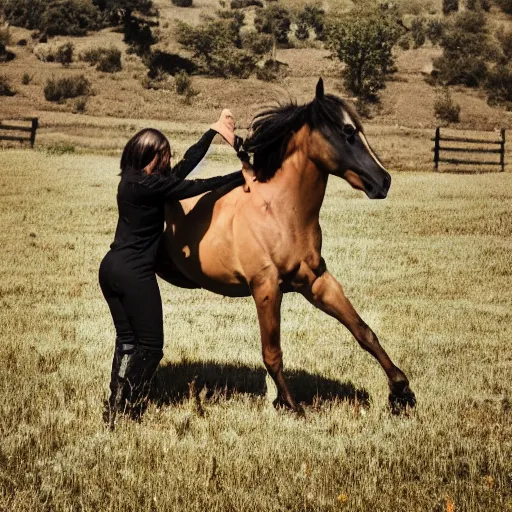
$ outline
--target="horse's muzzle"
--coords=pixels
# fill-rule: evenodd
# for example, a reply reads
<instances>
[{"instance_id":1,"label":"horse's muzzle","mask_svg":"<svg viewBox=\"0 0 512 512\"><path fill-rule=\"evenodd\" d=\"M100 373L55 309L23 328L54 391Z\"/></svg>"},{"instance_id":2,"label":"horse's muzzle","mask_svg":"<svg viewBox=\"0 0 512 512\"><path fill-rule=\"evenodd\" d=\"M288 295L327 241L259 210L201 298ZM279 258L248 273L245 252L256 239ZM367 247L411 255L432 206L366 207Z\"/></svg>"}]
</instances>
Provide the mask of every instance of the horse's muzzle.
<instances>
[{"instance_id":1,"label":"horse's muzzle","mask_svg":"<svg viewBox=\"0 0 512 512\"><path fill-rule=\"evenodd\" d=\"M385 199L390 188L391 184L391 176L386 172L384 176L381 184L377 184L363 177L362 178L367 196L371 199Z\"/></svg>"}]
</instances>

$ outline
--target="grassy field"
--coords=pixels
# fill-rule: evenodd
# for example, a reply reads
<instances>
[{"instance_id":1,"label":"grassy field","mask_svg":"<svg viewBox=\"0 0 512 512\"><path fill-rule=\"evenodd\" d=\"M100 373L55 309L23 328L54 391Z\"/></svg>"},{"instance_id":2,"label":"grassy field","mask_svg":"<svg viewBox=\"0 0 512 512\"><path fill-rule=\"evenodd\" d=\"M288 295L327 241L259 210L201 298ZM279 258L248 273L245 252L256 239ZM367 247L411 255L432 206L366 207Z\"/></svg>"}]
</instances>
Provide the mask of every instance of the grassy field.
<instances>
[{"instance_id":1,"label":"grassy field","mask_svg":"<svg viewBox=\"0 0 512 512\"><path fill-rule=\"evenodd\" d=\"M331 179L321 216L324 233L324 256L331 271L344 284L345 291L394 359L407 372L418 400L417 411L409 418L392 417L386 408L387 382L378 366L337 323L292 294L284 297L282 330L285 368L293 389L306 408L305 420L273 409L261 357L256 314L251 299L228 299L205 292L181 290L162 283L166 333L165 356L158 374L154 400L141 424L124 421L115 433L107 432L101 421L102 400L106 395L114 334L111 319L97 283L97 267L114 235L118 158L89 154L59 155L41 151L12 150L1 152L0 210L2 258L0 268L0 510L11 511L337 511L410 512L512 511L512 174L471 175L396 173L388 200L374 203L339 179ZM213 150L202 173L217 174L236 169L237 164L220 145ZM183 134L183 144L192 142L190 135Z\"/></svg>"}]
</instances>

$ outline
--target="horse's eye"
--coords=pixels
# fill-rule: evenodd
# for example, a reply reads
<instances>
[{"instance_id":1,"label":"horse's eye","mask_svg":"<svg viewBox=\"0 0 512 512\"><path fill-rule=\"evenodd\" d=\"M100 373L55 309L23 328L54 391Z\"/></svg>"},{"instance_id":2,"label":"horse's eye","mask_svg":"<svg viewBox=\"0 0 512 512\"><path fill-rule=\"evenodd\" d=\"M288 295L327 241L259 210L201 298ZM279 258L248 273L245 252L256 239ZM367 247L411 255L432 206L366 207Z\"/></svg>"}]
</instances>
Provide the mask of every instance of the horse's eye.
<instances>
[{"instance_id":1,"label":"horse's eye","mask_svg":"<svg viewBox=\"0 0 512 512\"><path fill-rule=\"evenodd\" d=\"M355 135L356 129L354 126L348 124L343 126L342 131L345 136L345 137L349 138Z\"/></svg>"}]
</instances>

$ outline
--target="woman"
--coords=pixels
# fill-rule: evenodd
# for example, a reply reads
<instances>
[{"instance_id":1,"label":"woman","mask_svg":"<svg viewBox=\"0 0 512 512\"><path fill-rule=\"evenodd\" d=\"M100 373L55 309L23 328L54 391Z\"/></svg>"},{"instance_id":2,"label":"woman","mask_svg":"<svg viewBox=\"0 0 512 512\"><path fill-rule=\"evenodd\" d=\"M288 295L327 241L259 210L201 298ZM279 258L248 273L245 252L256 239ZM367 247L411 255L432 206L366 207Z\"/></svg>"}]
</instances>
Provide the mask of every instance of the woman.
<instances>
[{"instance_id":1,"label":"woman","mask_svg":"<svg viewBox=\"0 0 512 512\"><path fill-rule=\"evenodd\" d=\"M226 176L200 180L185 180L186 176L193 170L205 155L215 135L219 133L233 146L235 141L233 115L225 109L220 118L185 154L184 158L174 168L170 168L170 143L159 130L144 129L132 137L125 147L121 159L121 178L118 188L117 200L119 215L114 241L100 265L99 278L101 289L110 309L116 330L116 342L112 365L110 388L111 394L105 409L104 420L114 429L116 413L125 412L136 418L141 415L152 377L163 355L163 319L161 298L155 272L157 250L164 225L164 202L195 196L230 183L234 187L245 183L240 171Z\"/></svg>"}]
</instances>

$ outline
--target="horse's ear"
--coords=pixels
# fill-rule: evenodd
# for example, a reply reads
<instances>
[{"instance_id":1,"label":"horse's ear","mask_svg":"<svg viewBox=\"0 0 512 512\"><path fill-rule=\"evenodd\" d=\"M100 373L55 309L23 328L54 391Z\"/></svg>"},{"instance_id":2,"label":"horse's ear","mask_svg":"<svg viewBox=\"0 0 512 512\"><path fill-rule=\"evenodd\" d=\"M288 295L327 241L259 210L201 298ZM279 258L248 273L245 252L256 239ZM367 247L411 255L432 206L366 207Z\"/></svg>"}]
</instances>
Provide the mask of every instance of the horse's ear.
<instances>
[{"instance_id":1,"label":"horse's ear","mask_svg":"<svg viewBox=\"0 0 512 512\"><path fill-rule=\"evenodd\" d=\"M318 99L320 100L324 98L324 83L322 78L319 78L316 88L316 99Z\"/></svg>"}]
</instances>

